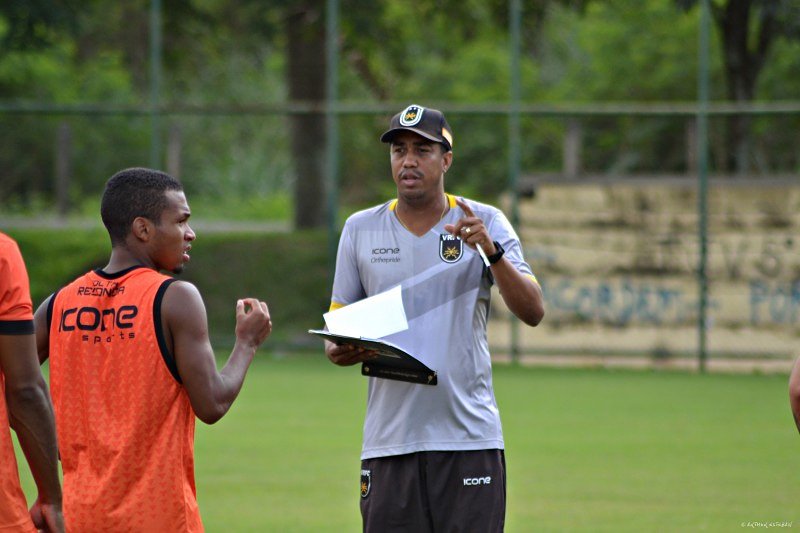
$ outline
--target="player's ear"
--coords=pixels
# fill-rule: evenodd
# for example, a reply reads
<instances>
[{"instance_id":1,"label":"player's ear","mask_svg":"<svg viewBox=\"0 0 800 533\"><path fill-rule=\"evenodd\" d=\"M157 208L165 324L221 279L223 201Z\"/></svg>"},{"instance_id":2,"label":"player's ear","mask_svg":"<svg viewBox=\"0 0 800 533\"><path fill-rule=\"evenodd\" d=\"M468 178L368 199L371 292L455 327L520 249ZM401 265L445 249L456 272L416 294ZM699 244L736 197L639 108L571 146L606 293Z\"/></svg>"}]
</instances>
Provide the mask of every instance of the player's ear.
<instances>
[{"instance_id":1,"label":"player's ear","mask_svg":"<svg viewBox=\"0 0 800 533\"><path fill-rule=\"evenodd\" d=\"M131 227L131 232L139 241L148 242L154 233L153 222L144 217L136 217L133 221Z\"/></svg>"},{"instance_id":2,"label":"player's ear","mask_svg":"<svg viewBox=\"0 0 800 533\"><path fill-rule=\"evenodd\" d=\"M443 154L442 159L442 167L443 173L446 173L447 171L450 167L452 163L452 159L453 155L452 151L448 151Z\"/></svg>"}]
</instances>

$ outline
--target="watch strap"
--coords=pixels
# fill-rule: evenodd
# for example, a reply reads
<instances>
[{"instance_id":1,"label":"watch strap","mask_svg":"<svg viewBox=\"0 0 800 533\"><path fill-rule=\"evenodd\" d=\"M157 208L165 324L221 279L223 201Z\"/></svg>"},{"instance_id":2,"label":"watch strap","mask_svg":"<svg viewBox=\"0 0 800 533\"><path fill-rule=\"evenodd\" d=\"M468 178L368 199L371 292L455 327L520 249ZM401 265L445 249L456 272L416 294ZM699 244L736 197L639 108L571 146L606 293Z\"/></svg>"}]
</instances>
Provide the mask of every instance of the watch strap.
<instances>
[{"instance_id":1,"label":"watch strap","mask_svg":"<svg viewBox=\"0 0 800 533\"><path fill-rule=\"evenodd\" d=\"M498 241L493 241L494 246L496 250L495 253L487 257L489 264L494 264L498 262L503 256L505 252L504 248L500 244Z\"/></svg>"}]
</instances>

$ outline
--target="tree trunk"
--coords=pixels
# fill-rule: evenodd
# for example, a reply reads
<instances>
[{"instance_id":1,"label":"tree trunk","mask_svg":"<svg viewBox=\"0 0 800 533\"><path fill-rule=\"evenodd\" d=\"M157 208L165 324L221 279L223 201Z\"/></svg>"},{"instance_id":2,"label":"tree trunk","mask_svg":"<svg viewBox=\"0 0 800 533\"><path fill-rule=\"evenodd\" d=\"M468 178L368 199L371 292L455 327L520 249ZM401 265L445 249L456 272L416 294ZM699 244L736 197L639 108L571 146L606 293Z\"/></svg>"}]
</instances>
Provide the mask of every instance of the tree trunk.
<instances>
[{"instance_id":1,"label":"tree trunk","mask_svg":"<svg viewBox=\"0 0 800 533\"><path fill-rule=\"evenodd\" d=\"M294 223L296 228L319 228L324 226L326 218L325 205L325 147L326 143L325 116L320 110L305 114L294 114L289 117L292 155L296 175L294 189ZM297 6L288 14L288 50L287 59L289 100L317 104L321 110L325 100L325 79L326 70L324 2L309 0Z\"/></svg>"},{"instance_id":2,"label":"tree trunk","mask_svg":"<svg viewBox=\"0 0 800 533\"><path fill-rule=\"evenodd\" d=\"M768 3L755 5L754 0L730 0L726 6L715 8L715 20L719 28L722 41L728 99L737 102L750 102L754 101L756 83L773 40L776 20L774 7ZM750 134L751 116L746 114L736 114L729 117L727 123L726 141L727 153L727 171L734 171L738 174L746 174L750 169ZM748 39L754 9L758 11L758 18L755 30L757 34L755 39Z\"/></svg>"}]
</instances>

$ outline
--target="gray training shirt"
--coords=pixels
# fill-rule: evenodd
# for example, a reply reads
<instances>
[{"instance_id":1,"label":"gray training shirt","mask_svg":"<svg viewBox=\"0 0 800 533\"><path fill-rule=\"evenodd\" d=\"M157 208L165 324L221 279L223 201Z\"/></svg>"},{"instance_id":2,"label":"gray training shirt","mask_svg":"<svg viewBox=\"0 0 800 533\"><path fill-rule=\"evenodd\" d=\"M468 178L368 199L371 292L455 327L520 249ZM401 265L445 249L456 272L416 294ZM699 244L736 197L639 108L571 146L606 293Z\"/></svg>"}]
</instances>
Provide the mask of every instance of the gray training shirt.
<instances>
[{"instance_id":1,"label":"gray training shirt","mask_svg":"<svg viewBox=\"0 0 800 533\"><path fill-rule=\"evenodd\" d=\"M500 419L492 387L491 364L486 331L492 280L478 253L445 231L444 224L453 224L465 216L452 195L447 195L451 210L427 233L420 238L408 231L394 214L397 199L354 214L346 221L339 244L333 288L331 309L341 307L400 285L409 329L384 338L402 347L438 373L438 386L430 386L370 377L361 459L428 451L503 449L504 444ZM524 260L519 239L504 214L494 207L465 199L477 217L483 220L493 240L498 241L505 250L505 257L521 272L534 278L529 266Z\"/></svg>"}]
</instances>

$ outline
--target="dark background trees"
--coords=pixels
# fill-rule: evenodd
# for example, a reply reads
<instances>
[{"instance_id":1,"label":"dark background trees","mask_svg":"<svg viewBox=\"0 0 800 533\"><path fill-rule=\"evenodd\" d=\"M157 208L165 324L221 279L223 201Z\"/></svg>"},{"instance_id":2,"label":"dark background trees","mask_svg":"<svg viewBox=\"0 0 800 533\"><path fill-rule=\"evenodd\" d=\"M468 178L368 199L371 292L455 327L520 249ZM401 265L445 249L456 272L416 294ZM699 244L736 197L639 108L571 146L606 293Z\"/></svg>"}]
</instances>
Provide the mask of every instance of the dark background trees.
<instances>
[{"instance_id":1,"label":"dark background trees","mask_svg":"<svg viewBox=\"0 0 800 533\"><path fill-rule=\"evenodd\" d=\"M773 53L775 42L781 39L800 39L800 3L793 0L724 0L710 3L713 20L716 27L721 49L720 55L723 67L727 100L738 103L750 103L757 99L759 78ZM746 114L736 114L729 117L726 137L724 163L727 170L734 170L741 175L752 170L751 137L752 117ZM685 9L697 8L698 0L676 0Z\"/></svg>"},{"instance_id":2,"label":"dark background trees","mask_svg":"<svg viewBox=\"0 0 800 533\"><path fill-rule=\"evenodd\" d=\"M325 128L325 0L262 2L258 0L179 0L162 3L164 79L162 83L163 129L181 140L181 177L193 194L220 203L277 197L292 206L295 227L318 227L324 224ZM509 97L508 6L504 0L341 0L339 97L350 106L394 102L399 107L411 102L444 107L456 132L456 169L447 176L454 190L490 199L506 185L506 116L499 114L450 111L451 106L502 104ZM546 105L692 101L696 96L698 9L696 0L553 0L523 2L522 98L525 103ZM149 95L149 1L7 0L0 7L0 101L7 105L102 105L125 109L146 107ZM73 181L69 192L79 209L84 197L92 197L109 175L122 166L148 163L149 124L147 114L34 114L0 113L0 160L4 169L0 190L4 206L50 206L53 195L54 141L57 129L66 123L71 128ZM722 0L712 2L717 37L712 49L712 99L737 102L796 98L800 91L799 7L795 1ZM605 116L583 117L583 164L586 171L609 174L679 172L687 170L686 119L668 116L641 118ZM800 168L797 143L787 132L798 127L797 114L777 118L736 115L712 125L713 162L717 171L793 172ZM392 195L383 147L376 140L390 114L365 112L341 115L341 199L354 206ZM527 115L522 122L524 172L560 171L566 123L563 115ZM308 112L269 113L285 102L303 103Z\"/></svg>"}]
</instances>

